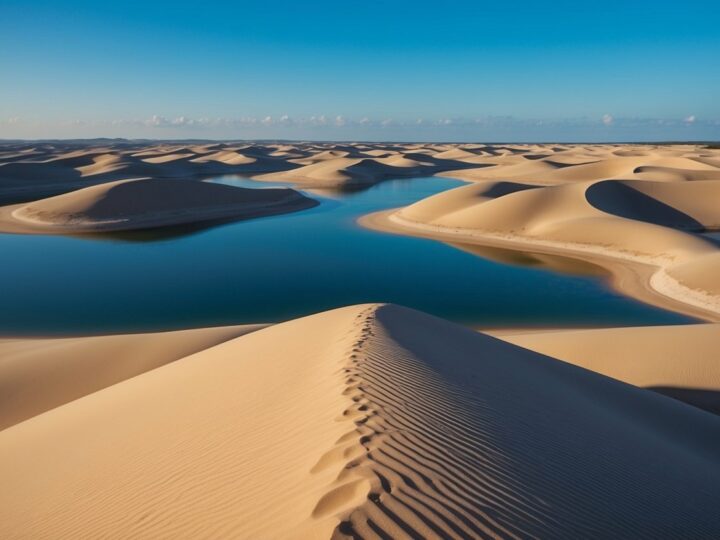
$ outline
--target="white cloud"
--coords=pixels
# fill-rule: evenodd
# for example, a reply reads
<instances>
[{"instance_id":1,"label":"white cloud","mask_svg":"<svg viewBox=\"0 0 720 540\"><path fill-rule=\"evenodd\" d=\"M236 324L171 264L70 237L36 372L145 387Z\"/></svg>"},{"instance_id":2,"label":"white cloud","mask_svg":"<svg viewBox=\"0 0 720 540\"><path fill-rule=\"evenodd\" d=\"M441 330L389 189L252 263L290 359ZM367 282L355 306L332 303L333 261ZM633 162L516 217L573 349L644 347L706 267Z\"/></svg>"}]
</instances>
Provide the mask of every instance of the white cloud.
<instances>
[{"instance_id":1,"label":"white cloud","mask_svg":"<svg viewBox=\"0 0 720 540\"><path fill-rule=\"evenodd\" d=\"M184 116L181 116L176 118L171 121L172 125L177 126L191 126L196 125L203 122L200 120L196 120L188 118Z\"/></svg>"},{"instance_id":2,"label":"white cloud","mask_svg":"<svg viewBox=\"0 0 720 540\"><path fill-rule=\"evenodd\" d=\"M169 121L165 117L157 115L153 115L151 118L146 121L146 125L153 127L165 127L169 125Z\"/></svg>"},{"instance_id":3,"label":"white cloud","mask_svg":"<svg viewBox=\"0 0 720 540\"><path fill-rule=\"evenodd\" d=\"M144 124L145 126L161 128L178 127L192 127L209 125L213 123L213 121L207 118L194 119L184 116L179 116L172 119L159 115L154 115L145 121L129 120L116 120L110 121L111 125L123 125Z\"/></svg>"},{"instance_id":4,"label":"white cloud","mask_svg":"<svg viewBox=\"0 0 720 540\"><path fill-rule=\"evenodd\" d=\"M327 119L325 115L321 115L319 116L311 116L308 121L310 125L318 125L323 126L327 124Z\"/></svg>"},{"instance_id":5,"label":"white cloud","mask_svg":"<svg viewBox=\"0 0 720 540\"><path fill-rule=\"evenodd\" d=\"M96 119L51 119L8 117L0 118L0 137L34 136L38 133L66 136L111 136L164 138L193 136L206 138L267 137L269 133L281 138L303 137L310 138L316 133L327 139L356 129L365 136L394 137L414 136L424 132L423 137L442 139L502 136L518 133L566 133L607 138L610 132L627 135L663 133L663 137L681 140L691 125L693 133L702 134L709 139L717 137L720 119L698 117L694 115L671 118L645 117L615 117L610 114L602 115L599 120L591 117L549 118L520 118L509 116L480 116L387 118L362 116L324 115L291 117L287 114L268 116L211 117L167 116L157 114L144 118Z\"/></svg>"}]
</instances>

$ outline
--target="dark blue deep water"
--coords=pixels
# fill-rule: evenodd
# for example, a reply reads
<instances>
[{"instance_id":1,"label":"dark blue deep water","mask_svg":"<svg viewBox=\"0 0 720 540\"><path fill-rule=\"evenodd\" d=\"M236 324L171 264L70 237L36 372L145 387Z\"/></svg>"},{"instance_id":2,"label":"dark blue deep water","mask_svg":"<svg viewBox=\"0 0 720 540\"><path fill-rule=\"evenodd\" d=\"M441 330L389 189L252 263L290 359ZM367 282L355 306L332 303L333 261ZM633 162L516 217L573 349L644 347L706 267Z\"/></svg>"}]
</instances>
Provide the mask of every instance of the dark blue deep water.
<instances>
[{"instance_id":1,"label":"dark blue deep water","mask_svg":"<svg viewBox=\"0 0 720 540\"><path fill-rule=\"evenodd\" d=\"M359 216L382 209L402 206L461 183L443 177L388 181L362 192L323 195L321 206L297 213L233 223L161 238L151 231L112 238L0 235L2 302L0 310L0 334L96 333L165 329L238 323L279 321L344 305L368 302L391 302L413 307L448 319L477 326L528 325L639 325L689 322L688 318L642 304L611 292L595 268L568 259L451 245L431 240L385 234L360 228L355 222ZM246 186L267 186L246 180L228 178L216 180Z\"/></svg>"}]
</instances>

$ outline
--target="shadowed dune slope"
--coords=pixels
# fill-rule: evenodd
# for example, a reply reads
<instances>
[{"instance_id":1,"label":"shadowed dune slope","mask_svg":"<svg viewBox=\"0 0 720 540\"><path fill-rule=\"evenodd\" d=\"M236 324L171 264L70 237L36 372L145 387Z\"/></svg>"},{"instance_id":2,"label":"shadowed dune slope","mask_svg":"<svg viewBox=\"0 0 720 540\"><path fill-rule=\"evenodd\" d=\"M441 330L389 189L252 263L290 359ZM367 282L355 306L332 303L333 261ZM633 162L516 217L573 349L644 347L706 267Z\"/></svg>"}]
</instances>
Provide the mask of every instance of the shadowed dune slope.
<instances>
[{"instance_id":1,"label":"shadowed dune slope","mask_svg":"<svg viewBox=\"0 0 720 540\"><path fill-rule=\"evenodd\" d=\"M406 308L384 305L367 305L339 309L259 330L166 365L44 413L0 432L0 465L4 488L0 494L0 534L3 538L152 537L220 537L261 538L326 537L401 538L405 537L714 538L720 534L720 517L715 510L720 491L720 418L688 406Z\"/></svg>"},{"instance_id":2,"label":"shadowed dune slope","mask_svg":"<svg viewBox=\"0 0 720 540\"><path fill-rule=\"evenodd\" d=\"M288 212L315 206L316 202L291 189L249 189L191 180L161 179L143 179L112 182L86 188L73 192L5 209L5 220L11 230L13 222L18 226L27 228L26 233L36 229L50 232L123 230L166 226L210 220L231 218L238 219Z\"/></svg>"},{"instance_id":3,"label":"shadowed dune slope","mask_svg":"<svg viewBox=\"0 0 720 540\"><path fill-rule=\"evenodd\" d=\"M675 183L644 181L602 181L590 185L586 191L586 199L596 208L618 216L675 228L701 230L707 228L716 228L720 226L720 181L698 181L690 183Z\"/></svg>"}]
</instances>

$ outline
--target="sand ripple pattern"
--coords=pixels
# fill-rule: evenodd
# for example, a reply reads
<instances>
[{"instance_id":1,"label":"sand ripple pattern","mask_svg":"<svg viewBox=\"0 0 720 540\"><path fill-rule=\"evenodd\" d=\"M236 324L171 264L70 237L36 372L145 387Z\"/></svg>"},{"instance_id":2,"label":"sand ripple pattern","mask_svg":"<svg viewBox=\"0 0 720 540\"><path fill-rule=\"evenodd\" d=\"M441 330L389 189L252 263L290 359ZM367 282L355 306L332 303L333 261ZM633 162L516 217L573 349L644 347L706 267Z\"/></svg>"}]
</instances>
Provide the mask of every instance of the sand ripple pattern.
<instances>
[{"instance_id":1,"label":"sand ripple pattern","mask_svg":"<svg viewBox=\"0 0 720 540\"><path fill-rule=\"evenodd\" d=\"M370 479L371 489L366 501L339 524L333 535L338 538L713 538L720 534L720 519L711 507L720 499L720 489L705 477L719 480L718 447L708 433L684 448L664 425L645 424L647 413L653 409L678 419L688 412L685 407L633 388L520 349L511 350L496 340L393 305L362 312L362 330L352 354L346 380L357 411L363 413L356 421L365 453L347 466ZM718 434L718 420L690 412L714 432ZM708 448L715 462L706 462Z\"/></svg>"}]
</instances>

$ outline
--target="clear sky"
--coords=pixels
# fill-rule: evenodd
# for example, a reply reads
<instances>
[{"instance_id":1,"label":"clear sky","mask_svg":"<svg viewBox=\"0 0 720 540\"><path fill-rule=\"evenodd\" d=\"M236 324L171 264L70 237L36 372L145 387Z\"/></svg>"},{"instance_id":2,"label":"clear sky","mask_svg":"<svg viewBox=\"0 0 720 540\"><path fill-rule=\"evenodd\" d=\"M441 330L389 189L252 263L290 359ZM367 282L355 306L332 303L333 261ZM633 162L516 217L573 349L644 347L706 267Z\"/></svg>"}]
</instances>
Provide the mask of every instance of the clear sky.
<instances>
[{"instance_id":1,"label":"clear sky","mask_svg":"<svg viewBox=\"0 0 720 540\"><path fill-rule=\"evenodd\" d=\"M269 138L335 140L601 141L605 140L720 139L720 0L492 1L284 1L162 1L0 0L0 138L98 137L197 138Z\"/></svg>"}]
</instances>

